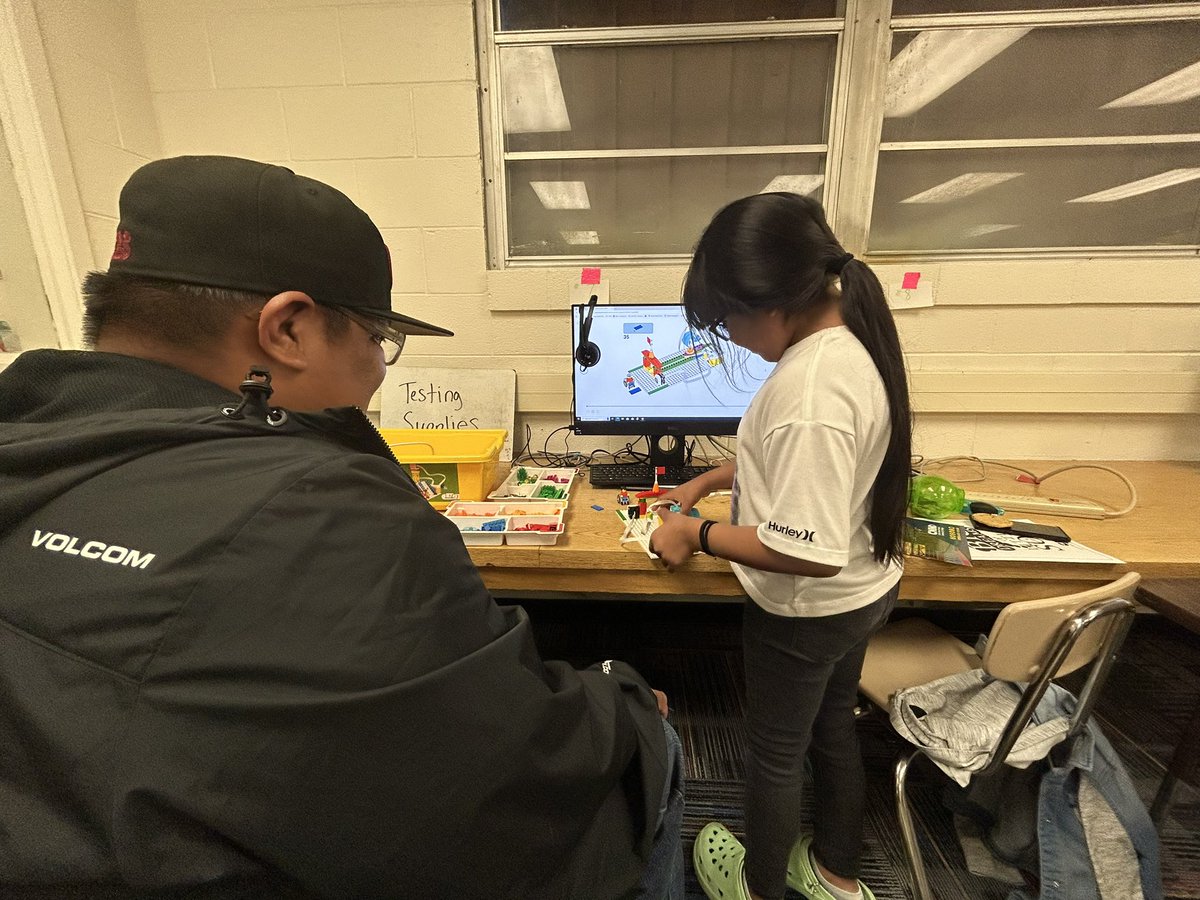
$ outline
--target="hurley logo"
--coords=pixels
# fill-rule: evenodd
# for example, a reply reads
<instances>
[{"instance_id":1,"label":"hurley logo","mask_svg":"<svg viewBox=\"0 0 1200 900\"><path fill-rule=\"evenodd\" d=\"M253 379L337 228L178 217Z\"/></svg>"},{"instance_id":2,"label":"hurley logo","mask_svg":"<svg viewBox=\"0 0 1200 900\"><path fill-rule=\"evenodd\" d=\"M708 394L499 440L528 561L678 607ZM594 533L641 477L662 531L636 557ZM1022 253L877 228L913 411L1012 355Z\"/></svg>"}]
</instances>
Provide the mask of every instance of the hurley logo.
<instances>
[{"instance_id":1,"label":"hurley logo","mask_svg":"<svg viewBox=\"0 0 1200 900\"><path fill-rule=\"evenodd\" d=\"M811 542L815 539L815 532L808 529L796 529L770 520L767 524L767 528L791 538Z\"/></svg>"},{"instance_id":2,"label":"hurley logo","mask_svg":"<svg viewBox=\"0 0 1200 900\"><path fill-rule=\"evenodd\" d=\"M117 545L111 545L95 540L86 541L80 546L80 538L70 535L51 532L45 532L35 529L32 543L32 547L93 560L99 560L106 563L134 568L145 569L156 556L152 553L145 553Z\"/></svg>"}]
</instances>

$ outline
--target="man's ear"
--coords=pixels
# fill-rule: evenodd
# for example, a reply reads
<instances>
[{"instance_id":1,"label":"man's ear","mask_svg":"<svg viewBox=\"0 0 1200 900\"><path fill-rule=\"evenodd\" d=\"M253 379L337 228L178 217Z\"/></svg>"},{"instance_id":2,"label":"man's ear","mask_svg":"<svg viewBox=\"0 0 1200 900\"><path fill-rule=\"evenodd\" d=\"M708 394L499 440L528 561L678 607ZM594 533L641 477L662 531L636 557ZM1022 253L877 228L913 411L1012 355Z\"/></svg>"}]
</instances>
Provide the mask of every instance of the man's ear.
<instances>
[{"instance_id":1,"label":"man's ear","mask_svg":"<svg viewBox=\"0 0 1200 900\"><path fill-rule=\"evenodd\" d=\"M285 291L274 296L263 306L258 319L257 334L259 346L270 362L297 371L303 371L310 365L315 341L324 341L325 325L323 314L311 297L300 291Z\"/></svg>"}]
</instances>

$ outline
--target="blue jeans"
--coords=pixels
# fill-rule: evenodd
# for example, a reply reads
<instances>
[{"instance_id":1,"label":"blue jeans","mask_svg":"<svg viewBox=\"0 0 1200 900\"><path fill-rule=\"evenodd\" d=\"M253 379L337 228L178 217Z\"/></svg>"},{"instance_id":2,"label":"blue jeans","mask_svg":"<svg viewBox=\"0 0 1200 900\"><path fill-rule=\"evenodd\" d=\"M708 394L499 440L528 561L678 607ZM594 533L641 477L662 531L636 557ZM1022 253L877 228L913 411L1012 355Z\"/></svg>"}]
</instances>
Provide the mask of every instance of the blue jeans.
<instances>
[{"instance_id":1,"label":"blue jeans","mask_svg":"<svg viewBox=\"0 0 1200 900\"><path fill-rule=\"evenodd\" d=\"M638 887L637 900L681 900L684 896L684 861L681 836L684 805L682 750L680 737L664 718L663 723L667 747L667 776L660 805L658 826L648 862Z\"/></svg>"}]
</instances>

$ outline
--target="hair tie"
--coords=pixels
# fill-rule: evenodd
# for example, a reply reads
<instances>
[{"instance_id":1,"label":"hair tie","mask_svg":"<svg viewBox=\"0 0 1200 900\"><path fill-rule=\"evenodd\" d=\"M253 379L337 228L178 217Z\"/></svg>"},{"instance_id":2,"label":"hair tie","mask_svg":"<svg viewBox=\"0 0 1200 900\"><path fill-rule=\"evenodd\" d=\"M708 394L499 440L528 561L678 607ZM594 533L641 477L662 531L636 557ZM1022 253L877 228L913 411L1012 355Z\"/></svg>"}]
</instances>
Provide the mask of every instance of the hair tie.
<instances>
[{"instance_id":1,"label":"hair tie","mask_svg":"<svg viewBox=\"0 0 1200 900\"><path fill-rule=\"evenodd\" d=\"M848 262L855 258L852 253L846 253L838 258L829 268L829 272L840 275Z\"/></svg>"}]
</instances>

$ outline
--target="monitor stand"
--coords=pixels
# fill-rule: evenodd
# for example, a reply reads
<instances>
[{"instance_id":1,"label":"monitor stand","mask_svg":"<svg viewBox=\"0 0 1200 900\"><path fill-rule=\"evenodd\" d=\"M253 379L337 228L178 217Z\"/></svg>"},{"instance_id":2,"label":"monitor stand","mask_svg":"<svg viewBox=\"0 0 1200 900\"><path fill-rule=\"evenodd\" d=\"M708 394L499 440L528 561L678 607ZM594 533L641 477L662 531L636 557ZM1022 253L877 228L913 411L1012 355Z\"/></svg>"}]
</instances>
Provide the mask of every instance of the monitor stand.
<instances>
[{"instance_id":1,"label":"monitor stand","mask_svg":"<svg viewBox=\"0 0 1200 900\"><path fill-rule=\"evenodd\" d=\"M647 436L650 448L650 465L655 468L659 467L672 466L682 467L685 463L685 442L683 437L669 434L651 434Z\"/></svg>"}]
</instances>

